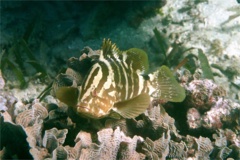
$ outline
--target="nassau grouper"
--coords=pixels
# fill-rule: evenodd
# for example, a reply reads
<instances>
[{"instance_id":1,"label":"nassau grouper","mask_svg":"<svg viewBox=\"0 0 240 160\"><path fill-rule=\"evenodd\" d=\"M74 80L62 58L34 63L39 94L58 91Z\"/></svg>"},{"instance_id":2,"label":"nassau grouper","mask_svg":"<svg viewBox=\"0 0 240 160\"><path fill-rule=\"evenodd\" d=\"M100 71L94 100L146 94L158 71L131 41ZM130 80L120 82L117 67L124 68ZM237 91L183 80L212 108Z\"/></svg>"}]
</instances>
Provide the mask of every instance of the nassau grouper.
<instances>
[{"instance_id":1,"label":"nassau grouper","mask_svg":"<svg viewBox=\"0 0 240 160\"><path fill-rule=\"evenodd\" d=\"M162 66L156 71L147 75L149 66L147 54L142 49L132 48L126 51L120 51L115 44L112 44L110 40L104 40L99 57L93 64L84 78L80 86L76 87L61 87L57 90L56 97L61 101L72 107L81 116L97 119L113 115L120 115L125 118L134 118L145 111L148 107L150 103L150 97L157 98L167 101L176 102L180 102L184 100L185 96L185 90L178 84L171 71L168 67Z\"/></svg>"}]
</instances>

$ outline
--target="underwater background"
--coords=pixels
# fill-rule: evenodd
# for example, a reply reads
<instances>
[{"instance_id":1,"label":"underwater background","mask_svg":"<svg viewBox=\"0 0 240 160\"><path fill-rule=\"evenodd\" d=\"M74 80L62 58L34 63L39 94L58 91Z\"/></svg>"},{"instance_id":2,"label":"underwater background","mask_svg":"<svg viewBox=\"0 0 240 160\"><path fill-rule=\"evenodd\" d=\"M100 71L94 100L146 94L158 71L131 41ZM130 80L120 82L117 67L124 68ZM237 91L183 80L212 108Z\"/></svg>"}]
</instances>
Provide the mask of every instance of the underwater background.
<instances>
[{"instance_id":1,"label":"underwater background","mask_svg":"<svg viewBox=\"0 0 240 160\"><path fill-rule=\"evenodd\" d=\"M235 0L224 1L204 0L183 0L179 1L169 0L141 1L23 1L8 1L2 0L0 4L0 106L1 113L0 120L0 159L161 159L240 159L240 66L240 3ZM79 73L74 72L68 62L71 57L79 58L84 53L98 53L104 39L110 39L122 52L131 48L138 48L143 50L148 54L150 73L163 65L168 66L181 86L185 89L186 97L184 101L179 103L167 102L160 99L152 99L150 106L146 111L134 119L115 119L108 117L98 120L85 118L77 115L65 104L60 102L55 96L53 92L55 85L68 85L66 81L58 75L64 74L72 76L74 80L79 81L76 77ZM81 66L87 70L89 66Z\"/></svg>"}]
</instances>

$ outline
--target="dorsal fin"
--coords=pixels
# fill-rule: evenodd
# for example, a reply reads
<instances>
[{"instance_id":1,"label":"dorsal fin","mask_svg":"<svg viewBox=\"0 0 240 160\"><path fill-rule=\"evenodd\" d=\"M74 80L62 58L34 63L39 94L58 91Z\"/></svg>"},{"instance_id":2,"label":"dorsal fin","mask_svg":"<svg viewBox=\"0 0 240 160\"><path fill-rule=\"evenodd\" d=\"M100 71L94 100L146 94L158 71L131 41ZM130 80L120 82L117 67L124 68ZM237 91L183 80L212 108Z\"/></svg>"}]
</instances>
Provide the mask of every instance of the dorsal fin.
<instances>
[{"instance_id":1,"label":"dorsal fin","mask_svg":"<svg viewBox=\"0 0 240 160\"><path fill-rule=\"evenodd\" d=\"M132 62L132 68L135 70L139 70L143 73L147 73L149 68L148 58L147 53L143 50L136 48L132 48L123 53L124 54L128 55L127 56L126 62L127 64L131 64Z\"/></svg>"},{"instance_id":2,"label":"dorsal fin","mask_svg":"<svg viewBox=\"0 0 240 160\"><path fill-rule=\"evenodd\" d=\"M116 45L112 43L108 38L108 40L104 39L103 41L102 50L102 55L100 55L100 59L102 58L106 58L114 56L114 58L120 59L122 61L129 65L132 65L133 70L138 70L142 73L147 73L147 72L149 68L148 59L148 57L145 51L137 48L132 48L128 50L123 52L118 49Z\"/></svg>"},{"instance_id":3,"label":"dorsal fin","mask_svg":"<svg viewBox=\"0 0 240 160\"><path fill-rule=\"evenodd\" d=\"M116 54L120 52L120 51L115 44L114 44L109 40L111 39L104 39L103 42L102 47L102 51L103 57L106 57L108 55L113 56L111 55Z\"/></svg>"}]
</instances>

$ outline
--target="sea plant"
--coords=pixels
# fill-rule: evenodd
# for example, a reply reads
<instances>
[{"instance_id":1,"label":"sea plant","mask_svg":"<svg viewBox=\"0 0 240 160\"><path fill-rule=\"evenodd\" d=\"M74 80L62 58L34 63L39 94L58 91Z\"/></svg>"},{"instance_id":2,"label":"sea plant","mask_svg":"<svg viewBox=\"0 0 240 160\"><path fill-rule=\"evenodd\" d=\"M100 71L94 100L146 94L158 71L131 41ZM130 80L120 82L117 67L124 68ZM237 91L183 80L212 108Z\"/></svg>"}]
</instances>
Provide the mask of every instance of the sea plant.
<instances>
[{"instance_id":1,"label":"sea plant","mask_svg":"<svg viewBox=\"0 0 240 160\"><path fill-rule=\"evenodd\" d=\"M212 79L213 81L213 74L207 58L202 49L197 48L193 47L189 48L185 48L184 45L176 40L172 43L170 42L169 37L165 34L161 32L156 28L153 31L155 36L157 40L161 55L162 54L163 54L165 59L163 60L162 65L165 65L175 67L174 71L175 71L181 67L184 66L192 73L194 73L197 67L194 63L194 61L198 60L203 73L203 78ZM196 55L191 53L185 54L186 53L193 50L196 50L198 54ZM182 60L180 59L183 58Z\"/></svg>"},{"instance_id":2,"label":"sea plant","mask_svg":"<svg viewBox=\"0 0 240 160\"><path fill-rule=\"evenodd\" d=\"M28 70L29 72L29 66L33 67L35 69L36 73L34 76L30 76L30 78L35 78L35 77L43 79L44 78L48 76L47 70L46 70L42 64L40 64L29 47L28 42L31 35L34 29L35 24L34 26L35 21L30 23L25 32L23 35L23 37L13 41L11 47L6 47L6 50L1 54L0 63L0 68L2 72L3 76L6 81L9 80L9 76L7 72L12 70L13 74L19 82L20 83L19 87L22 89L26 87L28 83L27 82L24 77L25 76L29 76L27 72Z\"/></svg>"},{"instance_id":3,"label":"sea plant","mask_svg":"<svg viewBox=\"0 0 240 160\"><path fill-rule=\"evenodd\" d=\"M50 92L52 89L53 82L52 82L39 94L40 95L36 98L40 100L38 101L42 101L46 96L50 94Z\"/></svg>"},{"instance_id":4,"label":"sea plant","mask_svg":"<svg viewBox=\"0 0 240 160\"><path fill-rule=\"evenodd\" d=\"M201 68L202 69L204 78L208 79L212 79L213 81L214 77L213 79L213 74L207 58L206 56L201 49L198 49L198 57L200 62Z\"/></svg>"},{"instance_id":5,"label":"sea plant","mask_svg":"<svg viewBox=\"0 0 240 160\"><path fill-rule=\"evenodd\" d=\"M158 45L160 52L160 53L164 55L164 60L163 60L161 65L165 65L173 67L175 67L175 70L179 68L187 63L191 61L192 58L196 58L196 56L192 54L189 54L181 60L181 56L182 58L185 53L195 49L194 47L189 48L185 48L183 44L184 43L178 42L180 41L176 38L171 44L169 36L167 36L164 32L160 32L157 28L154 28L153 31L155 36L157 40ZM176 65L177 64L179 65Z\"/></svg>"},{"instance_id":6,"label":"sea plant","mask_svg":"<svg viewBox=\"0 0 240 160\"><path fill-rule=\"evenodd\" d=\"M3 77L4 75L4 67L9 66L9 67L13 72L16 76L20 83L20 87L19 85L20 88L25 88L27 84L26 80L24 78L23 72L12 62L8 59L7 58L5 59L1 62L1 69L3 72Z\"/></svg>"}]
</instances>

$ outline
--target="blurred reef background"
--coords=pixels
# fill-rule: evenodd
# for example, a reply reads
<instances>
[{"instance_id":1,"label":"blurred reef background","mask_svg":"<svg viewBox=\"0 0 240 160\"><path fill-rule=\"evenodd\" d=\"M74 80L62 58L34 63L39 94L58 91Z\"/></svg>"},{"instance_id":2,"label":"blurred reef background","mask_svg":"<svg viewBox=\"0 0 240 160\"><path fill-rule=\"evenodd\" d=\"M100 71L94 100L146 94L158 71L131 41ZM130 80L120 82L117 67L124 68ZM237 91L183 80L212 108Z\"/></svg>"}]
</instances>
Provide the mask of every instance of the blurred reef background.
<instances>
[{"instance_id":1,"label":"blurred reef background","mask_svg":"<svg viewBox=\"0 0 240 160\"><path fill-rule=\"evenodd\" d=\"M0 4L0 130L0 159L93 159L97 157L101 159L218 159L240 159L240 45L240 6L239 1L233 0L225 1L203 0L183 0L179 1L169 0L133 1L28 1L10 1L2 0ZM186 99L180 103L172 103L154 99L150 105L149 110L134 119L123 119L117 120L109 118L98 120L90 120L77 116L69 110L67 106L56 99L50 92L52 83L60 73L65 73L70 66L67 62L69 58L74 57L79 58L86 50L87 45L92 52L100 49L104 38L116 43L120 50L126 50L133 47L142 49L148 53L150 68L151 72L161 65L166 65L173 70L176 78L186 91Z\"/></svg>"}]
</instances>

